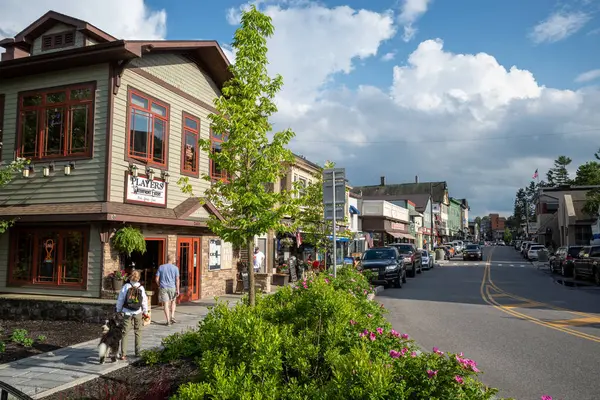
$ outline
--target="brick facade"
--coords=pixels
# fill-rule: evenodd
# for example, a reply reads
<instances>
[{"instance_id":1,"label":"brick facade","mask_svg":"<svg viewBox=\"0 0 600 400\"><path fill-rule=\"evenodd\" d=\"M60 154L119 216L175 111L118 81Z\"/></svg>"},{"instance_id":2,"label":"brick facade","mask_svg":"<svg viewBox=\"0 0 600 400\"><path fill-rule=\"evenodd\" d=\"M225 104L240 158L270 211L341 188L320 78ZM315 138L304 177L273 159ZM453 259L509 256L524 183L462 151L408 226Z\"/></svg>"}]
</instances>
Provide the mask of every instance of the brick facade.
<instances>
[{"instance_id":1,"label":"brick facade","mask_svg":"<svg viewBox=\"0 0 600 400\"><path fill-rule=\"evenodd\" d=\"M230 244L222 243L221 269L211 271L208 269L209 263L209 244L211 239L220 239L215 236L202 236L201 255L202 263L201 278L200 297L203 298L222 295L234 289L237 279L237 264L238 258Z\"/></svg>"}]
</instances>

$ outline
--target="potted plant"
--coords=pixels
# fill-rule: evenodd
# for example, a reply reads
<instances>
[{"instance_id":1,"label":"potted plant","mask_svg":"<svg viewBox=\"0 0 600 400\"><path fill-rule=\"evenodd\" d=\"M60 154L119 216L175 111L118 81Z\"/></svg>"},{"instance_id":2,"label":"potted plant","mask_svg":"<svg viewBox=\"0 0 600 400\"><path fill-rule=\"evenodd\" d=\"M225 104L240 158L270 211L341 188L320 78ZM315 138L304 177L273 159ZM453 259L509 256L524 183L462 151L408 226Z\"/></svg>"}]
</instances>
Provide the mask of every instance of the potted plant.
<instances>
[{"instance_id":1,"label":"potted plant","mask_svg":"<svg viewBox=\"0 0 600 400\"><path fill-rule=\"evenodd\" d=\"M128 226L118 229L112 239L114 248L120 253L129 256L136 251L142 254L146 253L146 242L144 236L140 230L133 227Z\"/></svg>"},{"instance_id":2,"label":"potted plant","mask_svg":"<svg viewBox=\"0 0 600 400\"><path fill-rule=\"evenodd\" d=\"M289 281L289 267L286 263L279 265L277 268L277 273L273 275L272 280L273 285L278 286L286 286Z\"/></svg>"},{"instance_id":3,"label":"potted plant","mask_svg":"<svg viewBox=\"0 0 600 400\"><path fill-rule=\"evenodd\" d=\"M289 248L293 246L293 239L289 237L285 237L280 240L280 244L282 248Z\"/></svg>"},{"instance_id":4,"label":"potted plant","mask_svg":"<svg viewBox=\"0 0 600 400\"><path fill-rule=\"evenodd\" d=\"M127 279L127 275L125 271L123 270L119 270L112 272L109 276L109 278L111 278L113 286L113 290L117 291L117 292L121 290L123 286L123 284Z\"/></svg>"}]
</instances>

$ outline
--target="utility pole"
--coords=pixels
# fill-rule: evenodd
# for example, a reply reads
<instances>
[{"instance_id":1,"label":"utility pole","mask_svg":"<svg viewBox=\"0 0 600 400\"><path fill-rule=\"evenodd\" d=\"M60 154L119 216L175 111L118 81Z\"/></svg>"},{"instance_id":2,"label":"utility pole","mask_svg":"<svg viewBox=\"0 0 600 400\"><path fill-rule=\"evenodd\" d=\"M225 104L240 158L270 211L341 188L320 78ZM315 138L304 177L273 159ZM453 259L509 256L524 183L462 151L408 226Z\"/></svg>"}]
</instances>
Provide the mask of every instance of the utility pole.
<instances>
[{"instance_id":1,"label":"utility pole","mask_svg":"<svg viewBox=\"0 0 600 400\"><path fill-rule=\"evenodd\" d=\"M529 211L530 213L529 207L529 203L527 197L525 197L525 209L526 227L526 239L529 240Z\"/></svg>"},{"instance_id":2,"label":"utility pole","mask_svg":"<svg viewBox=\"0 0 600 400\"><path fill-rule=\"evenodd\" d=\"M336 210L337 212L336 203L336 180L335 169L332 172L332 179L333 183L332 188L333 212L333 216L332 220L333 226L332 236L333 244L333 272L334 278L337 277L337 248L336 225Z\"/></svg>"},{"instance_id":3,"label":"utility pole","mask_svg":"<svg viewBox=\"0 0 600 400\"><path fill-rule=\"evenodd\" d=\"M432 182L430 182L430 229L431 229L430 233L430 237L431 247L429 250L432 251L434 250L433 242L434 238L433 229L433 204L432 187Z\"/></svg>"}]
</instances>

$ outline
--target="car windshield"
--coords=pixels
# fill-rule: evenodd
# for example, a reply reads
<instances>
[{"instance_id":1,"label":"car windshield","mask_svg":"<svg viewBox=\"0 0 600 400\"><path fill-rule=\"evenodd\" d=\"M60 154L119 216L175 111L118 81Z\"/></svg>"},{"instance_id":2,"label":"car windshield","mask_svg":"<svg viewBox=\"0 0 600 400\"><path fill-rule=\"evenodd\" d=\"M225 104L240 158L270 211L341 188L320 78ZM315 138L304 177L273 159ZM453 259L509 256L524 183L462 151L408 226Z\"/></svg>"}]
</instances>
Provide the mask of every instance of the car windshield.
<instances>
[{"instance_id":1,"label":"car windshield","mask_svg":"<svg viewBox=\"0 0 600 400\"><path fill-rule=\"evenodd\" d=\"M582 246L573 246L568 249L568 254L573 257L577 256L581 250L582 248Z\"/></svg>"},{"instance_id":2,"label":"car windshield","mask_svg":"<svg viewBox=\"0 0 600 400\"><path fill-rule=\"evenodd\" d=\"M363 260L378 260L395 258L394 250L390 249L372 249L367 251L366 251L363 256Z\"/></svg>"},{"instance_id":3,"label":"car windshield","mask_svg":"<svg viewBox=\"0 0 600 400\"><path fill-rule=\"evenodd\" d=\"M400 245L394 245L394 247L402 254L404 254L409 253L413 251L413 247L410 245Z\"/></svg>"},{"instance_id":4,"label":"car windshield","mask_svg":"<svg viewBox=\"0 0 600 400\"><path fill-rule=\"evenodd\" d=\"M475 245L467 245L466 250L479 250L479 246Z\"/></svg>"}]
</instances>

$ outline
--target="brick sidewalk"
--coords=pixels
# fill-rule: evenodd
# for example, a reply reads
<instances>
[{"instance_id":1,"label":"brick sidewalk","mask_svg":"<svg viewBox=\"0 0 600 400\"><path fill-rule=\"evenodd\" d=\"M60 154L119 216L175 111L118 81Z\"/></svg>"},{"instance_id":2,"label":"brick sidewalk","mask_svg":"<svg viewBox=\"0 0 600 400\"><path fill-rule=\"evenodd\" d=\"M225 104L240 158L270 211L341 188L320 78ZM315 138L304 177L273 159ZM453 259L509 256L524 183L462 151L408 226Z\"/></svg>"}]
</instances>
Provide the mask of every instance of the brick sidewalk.
<instances>
[{"instance_id":1,"label":"brick sidewalk","mask_svg":"<svg viewBox=\"0 0 600 400\"><path fill-rule=\"evenodd\" d=\"M99 364L97 349L99 343L99 339L81 343L54 351L26 358L9 363L0 365L0 381L4 382L27 394L35 399L39 399L80 384L124 367L136 360L131 354L128 361L108 362L104 364ZM142 330L142 349L148 349L160 347L162 339L172 334L196 327L199 321L203 319L208 313L208 307L215 304L214 299L210 299L178 305L176 315L177 323L170 326L164 325L164 314L160 308L152 308L152 315L153 322ZM241 296L223 296L219 299L236 302ZM133 333L127 337L129 341L129 349L133 350Z\"/></svg>"}]
</instances>

